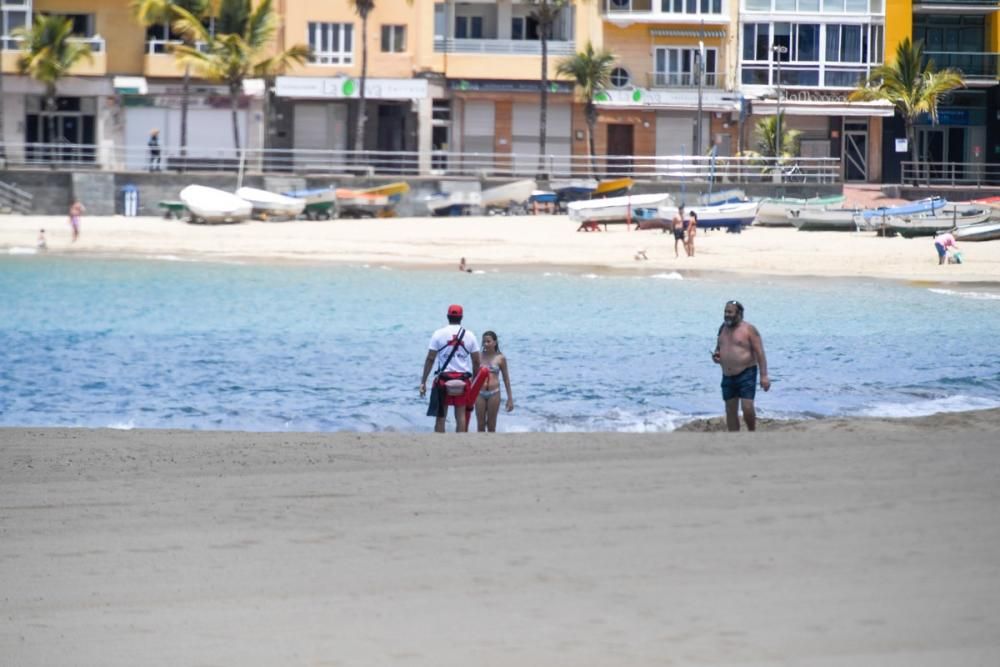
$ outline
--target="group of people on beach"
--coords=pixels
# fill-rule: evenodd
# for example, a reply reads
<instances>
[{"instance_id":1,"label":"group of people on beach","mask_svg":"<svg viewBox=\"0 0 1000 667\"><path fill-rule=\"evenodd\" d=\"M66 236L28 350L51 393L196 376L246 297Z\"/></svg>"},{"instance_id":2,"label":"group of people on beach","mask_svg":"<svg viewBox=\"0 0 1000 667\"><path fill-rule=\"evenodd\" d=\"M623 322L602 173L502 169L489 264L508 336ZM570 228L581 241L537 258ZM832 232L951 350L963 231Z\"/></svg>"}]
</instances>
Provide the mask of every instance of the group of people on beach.
<instances>
[{"instance_id":1,"label":"group of people on beach","mask_svg":"<svg viewBox=\"0 0 1000 667\"><path fill-rule=\"evenodd\" d=\"M675 257L679 257L678 246L682 244L688 257L693 257L695 254L695 239L697 234L698 224L698 217L695 211L689 211L689 219L685 225L684 214L685 209L683 204L678 206L677 212L674 216L671 223L671 228L675 241Z\"/></svg>"},{"instance_id":2,"label":"group of people on beach","mask_svg":"<svg viewBox=\"0 0 1000 667\"><path fill-rule=\"evenodd\" d=\"M485 332L480 343L474 334L462 326L464 308L454 303L447 310L448 325L438 329L432 334L424 362L419 391L421 398L427 394L429 378L433 370L427 414L435 418L435 431L445 433L448 407L453 407L457 432L468 432L472 413L476 412L477 430L481 432L495 432L501 401L501 380L506 397L506 412L513 411L514 405L507 359L501 352L497 334L492 331ZM755 394L758 381L764 392L769 391L771 384L762 338L757 328L743 319L744 307L739 301L732 300L725 303L722 325L718 329L716 345L711 355L713 362L720 365L722 372L721 390L726 412L726 423L729 431L740 431L740 411L749 431L756 430Z\"/></svg>"}]
</instances>

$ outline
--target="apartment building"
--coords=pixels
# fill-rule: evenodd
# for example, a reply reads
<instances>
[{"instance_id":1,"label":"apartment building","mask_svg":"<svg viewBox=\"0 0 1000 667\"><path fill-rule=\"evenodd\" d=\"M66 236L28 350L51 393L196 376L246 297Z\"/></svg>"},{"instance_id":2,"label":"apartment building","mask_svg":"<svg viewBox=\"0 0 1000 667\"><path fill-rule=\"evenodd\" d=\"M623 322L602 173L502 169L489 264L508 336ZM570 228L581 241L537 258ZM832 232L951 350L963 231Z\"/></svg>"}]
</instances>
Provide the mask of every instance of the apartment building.
<instances>
[{"instance_id":1,"label":"apartment building","mask_svg":"<svg viewBox=\"0 0 1000 667\"><path fill-rule=\"evenodd\" d=\"M64 144L58 158L83 163L101 161L119 168L142 169L146 157L141 150L128 154L113 149L125 146L144 146L152 129L157 129L166 155L173 155L180 144L181 84L183 74L167 49L176 39L168 26L141 27L135 20L128 0L2 0L2 68L4 75L4 126L1 131L10 157L47 160L48 151L33 151L32 144ZM34 13L59 14L73 20L75 38L90 45L93 59L79 63L58 85L57 109L51 113L44 105L42 85L27 76L18 75L16 64L20 43L13 35L15 29L29 24ZM188 154L195 163L199 156L234 155L230 102L226 87L196 80L192 85L188 121ZM262 113L263 85L251 81L239 102L238 122L243 146L257 147L263 144L264 126Z\"/></svg>"},{"instance_id":2,"label":"apartment building","mask_svg":"<svg viewBox=\"0 0 1000 667\"><path fill-rule=\"evenodd\" d=\"M949 176L961 180L971 164L1000 163L1000 3L996 0L888 0L887 25L898 26L899 35L911 34L913 39L923 41L926 57L934 62L938 68L950 67L962 71L967 87L949 95L939 109L938 124L932 125L929 116L918 119L916 131L917 153L921 161L932 163L950 162L959 165L949 170ZM886 151L887 158L883 175L887 180L899 180L899 157ZM897 119L893 120L893 133L903 137L903 124Z\"/></svg>"},{"instance_id":3,"label":"apartment building","mask_svg":"<svg viewBox=\"0 0 1000 667\"><path fill-rule=\"evenodd\" d=\"M602 0L600 8L604 29L604 47L618 58L611 77L612 88L603 96L600 104L602 125L606 126L604 149L608 154L665 155L705 155L713 146L719 155L732 155L740 149L741 104L736 84L734 50L737 0Z\"/></svg>"}]
</instances>

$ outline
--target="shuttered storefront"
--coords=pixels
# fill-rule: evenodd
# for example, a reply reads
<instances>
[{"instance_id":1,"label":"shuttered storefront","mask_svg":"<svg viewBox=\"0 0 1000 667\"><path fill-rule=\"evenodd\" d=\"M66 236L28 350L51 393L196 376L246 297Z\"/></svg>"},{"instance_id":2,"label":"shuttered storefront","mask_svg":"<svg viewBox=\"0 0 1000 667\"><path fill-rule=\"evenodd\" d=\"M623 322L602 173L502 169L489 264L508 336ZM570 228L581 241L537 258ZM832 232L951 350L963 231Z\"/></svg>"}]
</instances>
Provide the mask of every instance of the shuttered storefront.
<instances>
[{"instance_id":1,"label":"shuttered storefront","mask_svg":"<svg viewBox=\"0 0 1000 667\"><path fill-rule=\"evenodd\" d=\"M522 173L529 173L538 167L540 108L537 103L514 103L512 111L512 148L515 168ZM565 165L571 153L571 106L567 104L554 104L550 102L547 109L546 130L546 154L557 158L555 166Z\"/></svg>"}]
</instances>

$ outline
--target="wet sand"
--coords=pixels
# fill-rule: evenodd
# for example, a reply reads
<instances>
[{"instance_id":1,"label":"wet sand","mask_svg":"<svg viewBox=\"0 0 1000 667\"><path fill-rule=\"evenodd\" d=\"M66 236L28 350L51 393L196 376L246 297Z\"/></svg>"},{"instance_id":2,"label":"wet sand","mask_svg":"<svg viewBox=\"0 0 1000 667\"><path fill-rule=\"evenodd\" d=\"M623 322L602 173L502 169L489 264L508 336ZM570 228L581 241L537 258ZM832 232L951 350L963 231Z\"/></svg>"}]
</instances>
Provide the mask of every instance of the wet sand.
<instances>
[{"instance_id":1,"label":"wet sand","mask_svg":"<svg viewBox=\"0 0 1000 667\"><path fill-rule=\"evenodd\" d=\"M195 225L160 218L84 217L80 241L71 244L69 226L64 217L0 216L0 253L33 251L39 228L47 229L50 254L99 255L225 261L316 262L386 265L414 268L456 268L464 255L472 269L703 273L729 272L781 276L862 277L941 283L1000 283L1000 242L961 243L964 264L938 266L932 239L877 238L874 233L800 232L790 228L748 228L742 235L703 230L697 239L695 257L675 257L673 238L658 231L627 231L624 225L611 226L608 232L583 233L566 216L480 217L272 222L251 222L235 225ZM634 259L639 250L645 251L648 260Z\"/></svg>"},{"instance_id":2,"label":"wet sand","mask_svg":"<svg viewBox=\"0 0 1000 667\"><path fill-rule=\"evenodd\" d=\"M996 410L903 420L832 420L786 423L758 433L445 435L381 434L293 434L45 429L0 429L0 656L10 665L553 665L956 666L1000 664L996 611L1000 602L1000 411Z\"/></svg>"}]
</instances>

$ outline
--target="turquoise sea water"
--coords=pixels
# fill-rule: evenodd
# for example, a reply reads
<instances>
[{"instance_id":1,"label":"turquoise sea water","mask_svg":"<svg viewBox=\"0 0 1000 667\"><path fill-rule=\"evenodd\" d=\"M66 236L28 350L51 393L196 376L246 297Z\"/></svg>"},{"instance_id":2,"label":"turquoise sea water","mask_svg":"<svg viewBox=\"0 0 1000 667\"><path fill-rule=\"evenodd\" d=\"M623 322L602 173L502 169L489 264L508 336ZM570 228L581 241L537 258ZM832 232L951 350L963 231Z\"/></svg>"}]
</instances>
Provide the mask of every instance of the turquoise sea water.
<instances>
[{"instance_id":1,"label":"turquoise sea water","mask_svg":"<svg viewBox=\"0 0 1000 667\"><path fill-rule=\"evenodd\" d=\"M471 331L496 330L511 367L517 410L501 416L499 430L670 430L691 417L722 414L718 368L709 358L725 300L740 299L763 335L774 385L768 395L758 391L758 408L764 416L909 415L1000 406L1000 296L985 289L932 288L884 282L719 277L682 279L674 273L637 277L501 272L468 275L455 272L394 270L382 267L339 267L51 257L33 256L0 257L0 426L57 426L291 431L384 430L427 431L432 425L416 390L430 332L444 323L447 304L463 303Z\"/></svg>"}]
</instances>

